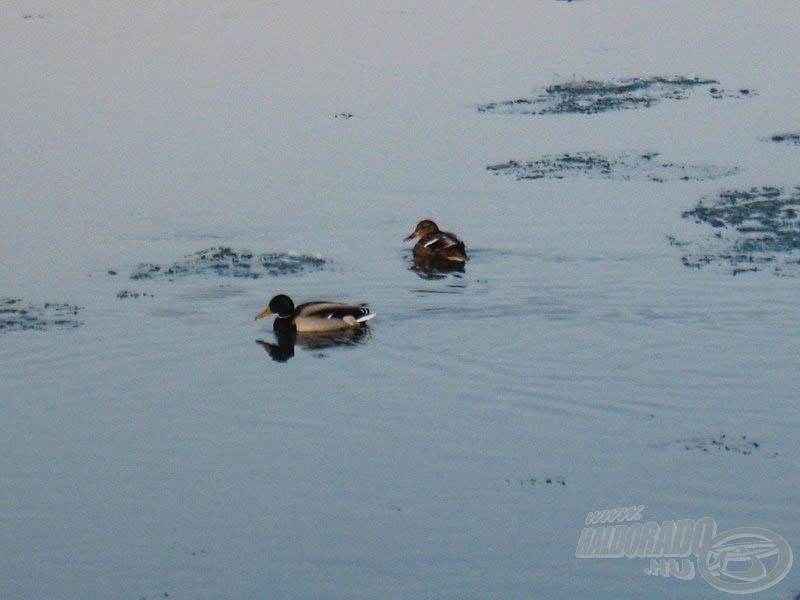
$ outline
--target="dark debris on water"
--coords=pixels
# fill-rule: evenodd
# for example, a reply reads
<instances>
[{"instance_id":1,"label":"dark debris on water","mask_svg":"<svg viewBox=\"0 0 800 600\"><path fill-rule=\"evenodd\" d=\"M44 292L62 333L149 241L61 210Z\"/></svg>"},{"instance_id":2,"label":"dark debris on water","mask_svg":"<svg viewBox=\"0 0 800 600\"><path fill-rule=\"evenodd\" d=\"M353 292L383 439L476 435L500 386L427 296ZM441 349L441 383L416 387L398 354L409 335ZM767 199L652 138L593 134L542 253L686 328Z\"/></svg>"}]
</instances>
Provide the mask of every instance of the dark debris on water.
<instances>
[{"instance_id":1,"label":"dark debris on water","mask_svg":"<svg viewBox=\"0 0 800 600\"><path fill-rule=\"evenodd\" d=\"M689 250L681 259L687 267L700 268L710 264L722 264L731 266L734 274L758 270L770 266L776 274L789 275L800 271L800 186L790 190L777 187L755 187L745 190L731 190L720 193L710 201L706 199L700 201L694 209L684 212L682 216L693 220L699 224L709 225L712 229L708 236L696 242L681 241L670 237L670 244Z\"/></svg>"},{"instance_id":2,"label":"dark debris on water","mask_svg":"<svg viewBox=\"0 0 800 600\"><path fill-rule=\"evenodd\" d=\"M140 264L131 274L130 278L136 280L159 278L173 279L178 277L190 275L206 275L210 274L227 277L254 278L269 275L274 276L288 274L293 274L309 270L322 270L330 261L316 256L288 253L266 253L258 254L247 251L237 251L227 247L220 246L199 251L179 261L166 265L151 263Z\"/></svg>"},{"instance_id":3,"label":"dark debris on water","mask_svg":"<svg viewBox=\"0 0 800 600\"><path fill-rule=\"evenodd\" d=\"M477 107L479 112L528 115L563 114L591 114L614 110L645 108L655 105L664 100L677 100L686 99L694 88L703 86L708 88L711 98L745 97L755 95L754 90L744 89L734 92L729 92L719 87L719 82L713 79L691 76L653 77L611 79L602 81L594 80L573 80L547 86L530 97L481 104Z\"/></svg>"},{"instance_id":4,"label":"dark debris on water","mask_svg":"<svg viewBox=\"0 0 800 600\"><path fill-rule=\"evenodd\" d=\"M546 155L536 160L522 161L512 160L508 162L487 166L487 169L495 174L507 174L515 176L518 180L537 179L563 179L570 176L581 176L601 179L664 182L669 180L702 181L733 175L738 172L738 168L676 163L660 159L658 152L623 154L608 156L591 152L574 152L551 155Z\"/></svg>"},{"instance_id":5,"label":"dark debris on water","mask_svg":"<svg viewBox=\"0 0 800 600\"><path fill-rule=\"evenodd\" d=\"M506 478L505 482L509 484L515 483L521 486L554 485L555 486L566 486L566 480L562 477L543 477L528 477L521 479L512 480L511 478Z\"/></svg>"},{"instance_id":6,"label":"dark debris on water","mask_svg":"<svg viewBox=\"0 0 800 600\"><path fill-rule=\"evenodd\" d=\"M773 142L778 143L782 143L800 146L800 133L784 133L780 134L773 134L769 139Z\"/></svg>"},{"instance_id":7,"label":"dark debris on water","mask_svg":"<svg viewBox=\"0 0 800 600\"><path fill-rule=\"evenodd\" d=\"M1 298L0 303L0 332L27 330L39 330L75 328L83 324L76 318L82 307L65 303L50 303L38 304L25 302L18 298Z\"/></svg>"},{"instance_id":8,"label":"dark debris on water","mask_svg":"<svg viewBox=\"0 0 800 600\"><path fill-rule=\"evenodd\" d=\"M746 435L742 435L730 436L723 433L718 436L698 437L676 440L672 445L679 447L686 451L713 452L727 452L735 454L749 455L759 452L763 452L763 448L760 443L752 439L748 439ZM765 454L771 458L779 456L777 452Z\"/></svg>"},{"instance_id":9,"label":"dark debris on water","mask_svg":"<svg viewBox=\"0 0 800 600\"><path fill-rule=\"evenodd\" d=\"M123 289L116 294L117 298L122 299L137 299L141 297L154 297L154 295L150 293L146 292L141 292L127 289Z\"/></svg>"}]
</instances>

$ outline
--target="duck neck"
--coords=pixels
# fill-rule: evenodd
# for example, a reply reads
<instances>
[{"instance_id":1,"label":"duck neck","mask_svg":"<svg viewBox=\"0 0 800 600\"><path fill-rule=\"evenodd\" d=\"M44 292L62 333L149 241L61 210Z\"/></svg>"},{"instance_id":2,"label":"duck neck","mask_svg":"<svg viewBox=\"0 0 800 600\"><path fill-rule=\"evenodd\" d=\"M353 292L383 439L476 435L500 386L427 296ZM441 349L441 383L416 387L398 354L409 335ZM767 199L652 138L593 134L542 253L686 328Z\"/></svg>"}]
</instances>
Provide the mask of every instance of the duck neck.
<instances>
[{"instance_id":1,"label":"duck neck","mask_svg":"<svg viewBox=\"0 0 800 600\"><path fill-rule=\"evenodd\" d=\"M290 314L288 315L278 315L275 319L273 325L273 329L277 331L287 332L296 330L292 320L292 315Z\"/></svg>"}]
</instances>

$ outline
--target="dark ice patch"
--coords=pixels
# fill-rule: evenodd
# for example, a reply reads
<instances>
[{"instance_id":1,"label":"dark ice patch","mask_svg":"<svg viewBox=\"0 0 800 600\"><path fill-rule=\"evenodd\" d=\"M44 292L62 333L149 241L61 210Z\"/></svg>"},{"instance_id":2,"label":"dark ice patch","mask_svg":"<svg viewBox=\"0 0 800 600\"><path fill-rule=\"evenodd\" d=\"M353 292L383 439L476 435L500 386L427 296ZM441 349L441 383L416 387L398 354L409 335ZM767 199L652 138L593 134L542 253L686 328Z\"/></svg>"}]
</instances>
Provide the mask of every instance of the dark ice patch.
<instances>
[{"instance_id":1,"label":"dark ice patch","mask_svg":"<svg viewBox=\"0 0 800 600\"><path fill-rule=\"evenodd\" d=\"M664 182L670 180L703 181L734 175L739 171L737 167L722 167L710 165L695 165L661 160L658 152L607 156L590 152L576 152L553 155L546 155L538 159L527 161L513 161L487 166L486 169L496 174L507 174L515 176L518 180L531 179L562 179L572 176L581 176L600 179Z\"/></svg>"},{"instance_id":2,"label":"dark ice patch","mask_svg":"<svg viewBox=\"0 0 800 600\"><path fill-rule=\"evenodd\" d=\"M195 253L182 260L166 265L151 263L140 264L130 275L131 279L137 280L164 277L170 279L190 275L207 275L211 274L225 277L256 278L267 275L273 276L298 273L309 270L320 270L330 262L320 257L287 253L275 253L257 254L246 251L236 251L228 247L212 247Z\"/></svg>"},{"instance_id":3,"label":"dark ice patch","mask_svg":"<svg viewBox=\"0 0 800 600\"><path fill-rule=\"evenodd\" d=\"M0 303L0 332L24 330L47 330L53 328L62 329L79 327L82 323L76 318L82 307L64 303L49 303L39 304L29 303L17 298L1 298Z\"/></svg>"},{"instance_id":4,"label":"dark ice patch","mask_svg":"<svg viewBox=\"0 0 800 600\"><path fill-rule=\"evenodd\" d=\"M762 187L722 192L710 202L701 200L695 208L681 214L685 218L690 218L701 224L709 225L713 230L706 238L694 242L680 241L674 238L669 238L671 244L689 250L681 259L686 266L700 268L709 264L720 264L732 267L732 272L736 274L746 271L756 271L770 266L776 274L788 275L800 271L800 187L789 191L776 187Z\"/></svg>"},{"instance_id":5,"label":"dark ice patch","mask_svg":"<svg viewBox=\"0 0 800 600\"><path fill-rule=\"evenodd\" d=\"M537 115L554 114L591 114L614 110L624 110L650 107L664 100L679 100L687 98L692 90L698 87L707 87L712 98L742 97L755 95L754 90L744 89L734 92L729 92L719 87L719 82L712 79L680 76L662 77L611 79L603 81L587 80L573 80L548 86L537 92L534 96L478 105L478 111L502 114Z\"/></svg>"}]
</instances>

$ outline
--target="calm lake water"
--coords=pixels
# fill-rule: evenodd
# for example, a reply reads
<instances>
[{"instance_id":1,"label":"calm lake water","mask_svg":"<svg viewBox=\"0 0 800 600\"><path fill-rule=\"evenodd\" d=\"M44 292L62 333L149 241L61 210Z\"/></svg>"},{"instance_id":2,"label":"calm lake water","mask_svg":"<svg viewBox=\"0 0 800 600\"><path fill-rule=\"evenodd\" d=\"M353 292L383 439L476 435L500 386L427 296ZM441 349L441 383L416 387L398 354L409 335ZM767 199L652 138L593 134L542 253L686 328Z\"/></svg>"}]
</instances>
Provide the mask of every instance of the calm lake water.
<instances>
[{"instance_id":1,"label":"calm lake water","mask_svg":"<svg viewBox=\"0 0 800 600\"><path fill-rule=\"evenodd\" d=\"M775 253L755 271L740 272L721 254L699 268L684 266L686 253L701 254L735 232L681 216L725 190L797 186L800 146L770 141L770 135L798 132L797 1L703 2L513 2L475 7L440 2L128 3L11 0L0 7L4 53L0 249L0 291L10 318L0 336L0 597L8 599L181 598L718 598L725 595L705 580L647 575L649 557L577 558L576 551L589 511L644 505L641 523L711 517L723 531L746 527L768 528L800 553L798 354L797 250ZM281 291L300 301L327 299L368 302L377 315L362 338L342 345L298 344L289 360L275 361L258 341L275 342L270 323L252 317ZM552 83L680 76L717 81L637 108L589 113L527 114L521 109ZM667 166L661 179L568 172L535 180L487 170L489 165L582 151L610 157L655 152L664 164L709 165L725 171L686 180ZM472 257L464 272L428 279L409 269L410 245L401 241L423 217L463 236ZM224 276L195 253L220 246L244 256L275 253L303 269L280 268L256 278ZM792 599L800 589L797 567L761 596ZM22 308L39 329L21 328ZM492 102L509 110L479 110Z\"/></svg>"}]
</instances>

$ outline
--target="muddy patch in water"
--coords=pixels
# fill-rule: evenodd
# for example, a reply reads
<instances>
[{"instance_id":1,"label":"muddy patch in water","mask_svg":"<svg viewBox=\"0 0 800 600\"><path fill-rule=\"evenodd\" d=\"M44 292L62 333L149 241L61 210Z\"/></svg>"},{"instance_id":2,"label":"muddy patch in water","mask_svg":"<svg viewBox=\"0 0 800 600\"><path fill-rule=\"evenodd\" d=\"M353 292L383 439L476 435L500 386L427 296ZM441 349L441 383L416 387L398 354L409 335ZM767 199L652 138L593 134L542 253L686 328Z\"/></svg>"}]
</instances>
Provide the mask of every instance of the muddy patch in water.
<instances>
[{"instance_id":1,"label":"muddy patch in water","mask_svg":"<svg viewBox=\"0 0 800 600\"><path fill-rule=\"evenodd\" d=\"M28 303L18 298L1 298L0 303L0 333L9 331L30 330L39 330L75 328L83 324L75 317L80 313L81 307L65 303L48 303L40 304Z\"/></svg>"},{"instance_id":2,"label":"muddy patch in water","mask_svg":"<svg viewBox=\"0 0 800 600\"><path fill-rule=\"evenodd\" d=\"M774 134L769 137L769 141L777 143L788 144L793 145L800 146L800 133L782 133L780 134Z\"/></svg>"},{"instance_id":3,"label":"muddy patch in water","mask_svg":"<svg viewBox=\"0 0 800 600\"><path fill-rule=\"evenodd\" d=\"M159 278L173 279L189 275L215 275L227 277L256 278L269 275L273 276L320 270L329 264L328 260L316 256L287 253L270 253L258 254L247 251L237 251L230 248L220 246L199 251L179 261L166 265L150 263L141 264L131 273L130 278L136 280Z\"/></svg>"},{"instance_id":4,"label":"muddy patch in water","mask_svg":"<svg viewBox=\"0 0 800 600\"><path fill-rule=\"evenodd\" d=\"M652 152L633 154L621 154L609 156L591 152L575 152L552 155L546 155L538 159L523 161L512 160L508 162L487 166L487 170L496 174L506 174L515 176L518 180L531 179L562 179L572 176L583 176L589 178L662 182L675 180L696 181L704 181L734 175L740 170L735 167L722 167L711 165L696 165L666 161L660 158L659 152Z\"/></svg>"},{"instance_id":5,"label":"muddy patch in water","mask_svg":"<svg viewBox=\"0 0 800 600\"><path fill-rule=\"evenodd\" d=\"M800 273L800 186L791 190L775 187L763 187L746 190L726 191L711 199L702 199L694 209L684 212L682 216L713 228L708 236L695 242L682 241L669 237L670 244L688 251L681 257L685 266L699 268L711 264L730 266L733 274L770 268L777 274L787 275Z\"/></svg>"},{"instance_id":6,"label":"muddy patch in water","mask_svg":"<svg viewBox=\"0 0 800 600\"><path fill-rule=\"evenodd\" d=\"M478 105L478 111L491 113L529 115L562 114L591 114L614 110L624 110L650 107L664 100L685 100L695 88L705 87L712 98L746 97L755 95L754 90L746 89L730 92L720 87L718 81L706 78L678 76L668 77L659 76L642 78L612 79L603 81L589 80L572 80L551 85L537 91L533 96Z\"/></svg>"}]
</instances>

